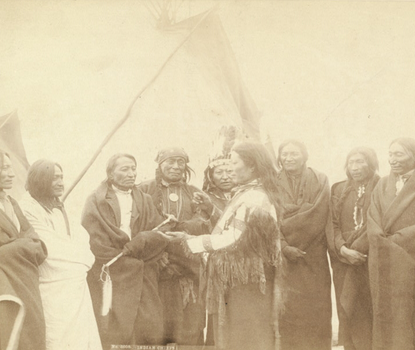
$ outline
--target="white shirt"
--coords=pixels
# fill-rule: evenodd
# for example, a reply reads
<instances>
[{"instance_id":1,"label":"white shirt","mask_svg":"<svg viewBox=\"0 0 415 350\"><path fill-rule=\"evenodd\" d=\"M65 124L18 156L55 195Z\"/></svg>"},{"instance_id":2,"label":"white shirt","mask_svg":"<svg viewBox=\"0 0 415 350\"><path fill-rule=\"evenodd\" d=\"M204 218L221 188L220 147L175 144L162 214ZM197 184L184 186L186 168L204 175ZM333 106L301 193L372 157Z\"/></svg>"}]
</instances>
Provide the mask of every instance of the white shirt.
<instances>
[{"instance_id":1,"label":"white shirt","mask_svg":"<svg viewBox=\"0 0 415 350\"><path fill-rule=\"evenodd\" d=\"M41 240L45 243L49 254L46 259L39 267L39 286L46 326L46 350L102 350L101 344L88 285L86 280L87 274L94 262L94 256L90 250L88 233L78 224L71 225L71 235L67 234L65 219L61 210L55 208L51 211L47 210L28 193L20 203L23 213L31 224Z\"/></svg>"},{"instance_id":2,"label":"white shirt","mask_svg":"<svg viewBox=\"0 0 415 350\"><path fill-rule=\"evenodd\" d=\"M396 195L398 195L402 189L409 177L411 177L415 170L415 169L413 169L408 172L404 174L400 175L398 175L398 178L396 184Z\"/></svg>"},{"instance_id":3,"label":"white shirt","mask_svg":"<svg viewBox=\"0 0 415 350\"><path fill-rule=\"evenodd\" d=\"M117 197L120 209L121 216L121 220L120 229L128 235L131 240L131 229L130 225L131 223L132 207L133 201L131 193L131 190L125 191L121 190L114 186L112 186L113 190L114 190Z\"/></svg>"}]
</instances>

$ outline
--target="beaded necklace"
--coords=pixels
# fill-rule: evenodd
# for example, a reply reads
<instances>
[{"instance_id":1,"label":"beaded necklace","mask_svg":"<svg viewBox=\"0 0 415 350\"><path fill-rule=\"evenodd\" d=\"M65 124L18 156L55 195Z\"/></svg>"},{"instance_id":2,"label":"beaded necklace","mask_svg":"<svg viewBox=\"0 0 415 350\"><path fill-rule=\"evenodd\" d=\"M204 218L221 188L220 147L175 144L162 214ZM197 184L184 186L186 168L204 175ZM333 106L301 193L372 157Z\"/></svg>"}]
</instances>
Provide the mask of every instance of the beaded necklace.
<instances>
[{"instance_id":1,"label":"beaded necklace","mask_svg":"<svg viewBox=\"0 0 415 350\"><path fill-rule=\"evenodd\" d=\"M365 185L360 185L357 192L357 199L355 203L353 215L354 222L355 226L355 230L359 230L363 225L363 212L362 207L358 205L359 200L361 199L365 192Z\"/></svg>"}]
</instances>

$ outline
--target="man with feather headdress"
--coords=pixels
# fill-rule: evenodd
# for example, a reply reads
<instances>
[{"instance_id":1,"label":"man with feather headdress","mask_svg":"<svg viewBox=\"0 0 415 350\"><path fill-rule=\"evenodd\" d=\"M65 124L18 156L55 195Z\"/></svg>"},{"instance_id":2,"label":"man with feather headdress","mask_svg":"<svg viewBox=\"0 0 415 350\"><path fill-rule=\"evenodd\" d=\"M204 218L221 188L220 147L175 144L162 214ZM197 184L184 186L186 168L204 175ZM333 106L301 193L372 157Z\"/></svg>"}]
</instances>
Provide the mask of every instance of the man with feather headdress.
<instances>
[{"instance_id":1,"label":"man with feather headdress","mask_svg":"<svg viewBox=\"0 0 415 350\"><path fill-rule=\"evenodd\" d=\"M227 204L231 198L231 190L236 186L232 178L232 170L230 166L230 151L235 142L237 134L236 128L231 126L232 127L224 127L220 130L219 137L214 141L208 166L204 172L204 178L202 190L207 193L215 206L222 211L223 211Z\"/></svg>"}]
</instances>

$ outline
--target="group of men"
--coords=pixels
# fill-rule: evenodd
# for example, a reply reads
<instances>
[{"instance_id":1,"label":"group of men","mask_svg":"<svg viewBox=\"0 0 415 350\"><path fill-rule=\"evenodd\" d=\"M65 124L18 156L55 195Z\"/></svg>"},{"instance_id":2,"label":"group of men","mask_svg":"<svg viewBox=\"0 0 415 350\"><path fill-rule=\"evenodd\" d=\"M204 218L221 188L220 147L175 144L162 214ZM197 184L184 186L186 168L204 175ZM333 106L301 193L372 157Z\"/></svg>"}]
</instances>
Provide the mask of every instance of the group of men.
<instances>
[{"instance_id":1,"label":"group of men","mask_svg":"<svg viewBox=\"0 0 415 350\"><path fill-rule=\"evenodd\" d=\"M389 151L390 175L379 180L376 155L373 150L363 147L355 149L348 155L345 166L347 180L332 186L331 195L327 177L306 165L309 153L301 142L289 140L281 144L278 150L279 180L279 198L285 211L279 219L281 228L281 248L286 261L281 293L283 302L279 319L280 347L287 350L314 349L331 349L331 282L327 250L330 254L340 322L340 340L346 349L415 349L415 283L415 250L412 238L415 233L415 140L406 137L392 141ZM158 152L155 179L136 185L137 161L131 154L116 154L108 162L106 171L107 177L87 199L80 222L89 234L90 247L95 259L86 276L103 349L107 349L114 345L178 344L183 345L214 345L212 321L206 314L204 295L207 283L204 272L205 260L203 256L189 254L183 247L182 240L171 238L170 230L210 235L215 221L230 199L233 186L232 172L225 156L210 162L205 172L204 190L209 196L214 206L208 210L197 205L194 198L201 191L188 183L192 172L187 154L182 148L172 147ZM44 296L39 288L39 268L48 256L48 245L24 215L31 212L26 205L22 211L16 201L4 193L12 186L14 176L9 155L1 151L0 191L0 349L57 349L48 338L49 320L43 313ZM58 207L67 236L71 235L63 205L57 198L63 193L56 190L61 168L56 166L50 182L51 188L39 188L40 193L48 195L35 199L51 213ZM102 278L106 263L112 286L110 298ZM96 343L88 338L84 348L95 350ZM110 309L104 312L103 305L109 297ZM62 348L72 349L66 338ZM203 332L207 323L207 336Z\"/></svg>"}]
</instances>

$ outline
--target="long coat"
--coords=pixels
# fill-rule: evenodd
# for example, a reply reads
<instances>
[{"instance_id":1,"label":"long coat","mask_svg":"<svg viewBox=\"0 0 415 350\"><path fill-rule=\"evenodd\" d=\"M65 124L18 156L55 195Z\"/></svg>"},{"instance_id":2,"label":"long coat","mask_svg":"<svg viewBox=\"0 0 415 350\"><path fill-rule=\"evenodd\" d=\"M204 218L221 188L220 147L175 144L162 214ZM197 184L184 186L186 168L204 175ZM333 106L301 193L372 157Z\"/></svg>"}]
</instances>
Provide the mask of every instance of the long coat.
<instances>
[{"instance_id":1,"label":"long coat","mask_svg":"<svg viewBox=\"0 0 415 350\"><path fill-rule=\"evenodd\" d=\"M390 175L381 179L373 192L372 201L368 211L367 220L370 251L369 258L369 270L370 282L373 304L373 349L395 350L402 349L410 350L415 348L415 232L415 175L411 175L398 195L396 195L396 182L397 178L392 172Z\"/></svg>"},{"instance_id":2,"label":"long coat","mask_svg":"<svg viewBox=\"0 0 415 350\"><path fill-rule=\"evenodd\" d=\"M0 316L1 338L0 349L6 349L8 345L14 349L13 344L22 350L45 350L45 324L39 288L39 277L38 266L46 259L47 251L45 245L39 239L32 227L26 219L16 201L9 197L20 225L20 232L6 214L0 209L0 307L2 312ZM18 331L14 337L9 337L12 330Z\"/></svg>"},{"instance_id":3,"label":"long coat","mask_svg":"<svg viewBox=\"0 0 415 350\"><path fill-rule=\"evenodd\" d=\"M158 294L158 261L167 244L167 240L156 232L151 232L162 220L150 197L135 187L132 191L133 203L131 223L131 241L126 233L120 229L121 217L117 196L111 186L103 182L94 193L87 198L82 217L82 224L90 235L91 248L96 260L88 275L88 281L102 340L104 345L113 344L131 345L138 344L160 344L163 328L161 304ZM129 247L133 254L122 257L109 267L113 288L112 307L108 315L104 317L99 314L102 303L102 284L100 280L101 267L124 250L125 246Z\"/></svg>"},{"instance_id":4,"label":"long coat","mask_svg":"<svg viewBox=\"0 0 415 350\"><path fill-rule=\"evenodd\" d=\"M340 255L340 250L343 245L367 255L369 251L369 244L367 234L367 211L370 204L371 194L379 179L377 173L366 184L364 193L358 200L357 186L351 179L334 184L332 188L332 202L333 236L329 238L330 251L339 320L339 338L346 350L353 349L362 350L371 349L372 327L372 312L367 262L360 265L352 265ZM354 215L355 207L361 209L362 226L358 229L355 228Z\"/></svg>"},{"instance_id":5,"label":"long coat","mask_svg":"<svg viewBox=\"0 0 415 350\"><path fill-rule=\"evenodd\" d=\"M305 257L296 262L287 261L285 274L286 278L286 293L285 310L282 315L280 325L281 342L282 348L287 350L312 349L318 350L331 349L331 280L327 255L327 242L326 238L327 230L331 229L331 217L329 209L330 191L327 176L310 168L305 168L302 174L297 197L292 191L287 174L283 170L279 176L279 193L285 211L281 225L282 241L282 249L290 245L306 252Z\"/></svg>"}]
</instances>

